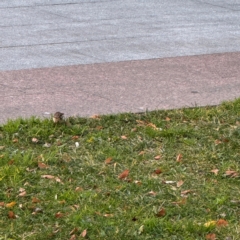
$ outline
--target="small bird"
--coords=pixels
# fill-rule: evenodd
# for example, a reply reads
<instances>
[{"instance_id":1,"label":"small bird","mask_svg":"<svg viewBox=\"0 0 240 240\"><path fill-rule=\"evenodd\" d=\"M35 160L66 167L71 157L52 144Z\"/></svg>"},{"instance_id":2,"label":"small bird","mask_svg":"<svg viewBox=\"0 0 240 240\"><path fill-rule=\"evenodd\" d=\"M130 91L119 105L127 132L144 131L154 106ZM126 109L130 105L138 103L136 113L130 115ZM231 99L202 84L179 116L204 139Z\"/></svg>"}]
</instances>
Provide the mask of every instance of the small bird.
<instances>
[{"instance_id":1,"label":"small bird","mask_svg":"<svg viewBox=\"0 0 240 240\"><path fill-rule=\"evenodd\" d=\"M60 122L64 119L63 118L64 113L58 112L56 112L53 116L53 122L56 123Z\"/></svg>"}]
</instances>

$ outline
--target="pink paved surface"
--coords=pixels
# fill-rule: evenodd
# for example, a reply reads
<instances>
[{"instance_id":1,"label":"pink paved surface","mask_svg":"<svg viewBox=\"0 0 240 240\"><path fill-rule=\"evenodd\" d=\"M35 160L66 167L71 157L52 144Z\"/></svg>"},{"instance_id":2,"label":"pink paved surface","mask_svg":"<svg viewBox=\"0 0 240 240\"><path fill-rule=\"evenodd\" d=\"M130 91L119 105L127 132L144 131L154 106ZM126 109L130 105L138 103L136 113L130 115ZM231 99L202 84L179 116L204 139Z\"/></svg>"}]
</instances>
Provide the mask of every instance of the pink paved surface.
<instances>
[{"instance_id":1,"label":"pink paved surface","mask_svg":"<svg viewBox=\"0 0 240 240\"><path fill-rule=\"evenodd\" d=\"M89 116L95 114L105 114L123 112L138 112L157 109L167 109L218 104L225 100L231 100L240 97L240 52L230 53L192 56L121 62L70 66L26 70L4 71L0 71L0 98L1 102L0 109L1 114L0 119L1 124L9 118L26 117L34 115L41 117L47 116L51 113L58 111L64 112L66 116L74 115L85 116Z\"/></svg>"}]
</instances>

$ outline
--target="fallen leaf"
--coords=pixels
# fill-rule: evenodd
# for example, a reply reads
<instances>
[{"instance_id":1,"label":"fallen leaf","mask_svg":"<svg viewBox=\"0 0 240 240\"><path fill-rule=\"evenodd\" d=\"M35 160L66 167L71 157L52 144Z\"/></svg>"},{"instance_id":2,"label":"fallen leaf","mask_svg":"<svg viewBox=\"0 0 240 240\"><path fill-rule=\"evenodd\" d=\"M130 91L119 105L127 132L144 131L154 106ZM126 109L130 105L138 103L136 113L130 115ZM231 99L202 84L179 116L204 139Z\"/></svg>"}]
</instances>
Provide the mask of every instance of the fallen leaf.
<instances>
[{"instance_id":1,"label":"fallen leaf","mask_svg":"<svg viewBox=\"0 0 240 240\"><path fill-rule=\"evenodd\" d=\"M166 212L164 208L163 208L155 215L158 217L162 217L166 215Z\"/></svg>"},{"instance_id":2,"label":"fallen leaf","mask_svg":"<svg viewBox=\"0 0 240 240\"><path fill-rule=\"evenodd\" d=\"M56 182L58 182L62 184L63 184L63 183L60 178L56 177L55 178Z\"/></svg>"},{"instance_id":3,"label":"fallen leaf","mask_svg":"<svg viewBox=\"0 0 240 240\"><path fill-rule=\"evenodd\" d=\"M51 144L49 143L45 143L43 146L43 147L50 148L51 146Z\"/></svg>"},{"instance_id":4,"label":"fallen leaf","mask_svg":"<svg viewBox=\"0 0 240 240\"><path fill-rule=\"evenodd\" d=\"M15 206L16 204L16 202L14 201L12 202L11 202L7 204L6 205L7 208L11 208Z\"/></svg>"},{"instance_id":5,"label":"fallen leaf","mask_svg":"<svg viewBox=\"0 0 240 240\"><path fill-rule=\"evenodd\" d=\"M186 195L192 192L192 190L184 190L186 191L181 191L181 195Z\"/></svg>"},{"instance_id":6,"label":"fallen leaf","mask_svg":"<svg viewBox=\"0 0 240 240\"><path fill-rule=\"evenodd\" d=\"M101 119L99 115L95 114L96 115L93 115L89 118L96 119L100 120Z\"/></svg>"},{"instance_id":7,"label":"fallen leaf","mask_svg":"<svg viewBox=\"0 0 240 240\"><path fill-rule=\"evenodd\" d=\"M138 155L144 155L145 151L140 151Z\"/></svg>"},{"instance_id":8,"label":"fallen leaf","mask_svg":"<svg viewBox=\"0 0 240 240\"><path fill-rule=\"evenodd\" d=\"M40 177L44 178L49 179L55 179L55 176L49 175L43 175Z\"/></svg>"},{"instance_id":9,"label":"fallen leaf","mask_svg":"<svg viewBox=\"0 0 240 240\"><path fill-rule=\"evenodd\" d=\"M5 147L6 146L0 146L0 150L3 150Z\"/></svg>"},{"instance_id":10,"label":"fallen leaf","mask_svg":"<svg viewBox=\"0 0 240 240\"><path fill-rule=\"evenodd\" d=\"M85 229L81 234L80 236L84 238L87 234L87 229Z\"/></svg>"},{"instance_id":11,"label":"fallen leaf","mask_svg":"<svg viewBox=\"0 0 240 240\"><path fill-rule=\"evenodd\" d=\"M98 130L102 130L103 128L103 126L97 126L96 129Z\"/></svg>"},{"instance_id":12,"label":"fallen leaf","mask_svg":"<svg viewBox=\"0 0 240 240\"><path fill-rule=\"evenodd\" d=\"M149 191L151 192L148 192L149 195L156 196L157 194L157 193L153 191Z\"/></svg>"},{"instance_id":13,"label":"fallen leaf","mask_svg":"<svg viewBox=\"0 0 240 240\"><path fill-rule=\"evenodd\" d=\"M218 175L219 170L218 169L214 169L210 171L216 175Z\"/></svg>"},{"instance_id":14,"label":"fallen leaf","mask_svg":"<svg viewBox=\"0 0 240 240\"><path fill-rule=\"evenodd\" d=\"M216 225L216 221L209 221L205 223L204 226L206 227L215 226Z\"/></svg>"},{"instance_id":15,"label":"fallen leaf","mask_svg":"<svg viewBox=\"0 0 240 240\"><path fill-rule=\"evenodd\" d=\"M77 140L79 137L80 136L72 136L72 140Z\"/></svg>"},{"instance_id":16,"label":"fallen leaf","mask_svg":"<svg viewBox=\"0 0 240 240\"><path fill-rule=\"evenodd\" d=\"M38 139L34 137L33 139L32 137L32 142L35 143L37 143L39 140Z\"/></svg>"},{"instance_id":17,"label":"fallen leaf","mask_svg":"<svg viewBox=\"0 0 240 240\"><path fill-rule=\"evenodd\" d=\"M0 202L0 207L4 207L5 203L4 202Z\"/></svg>"},{"instance_id":18,"label":"fallen leaf","mask_svg":"<svg viewBox=\"0 0 240 240\"><path fill-rule=\"evenodd\" d=\"M207 235L206 234L206 239L209 240L216 240L216 234L212 233L211 233Z\"/></svg>"},{"instance_id":19,"label":"fallen leaf","mask_svg":"<svg viewBox=\"0 0 240 240\"><path fill-rule=\"evenodd\" d=\"M104 217L113 217L115 215L111 214L103 214Z\"/></svg>"},{"instance_id":20,"label":"fallen leaf","mask_svg":"<svg viewBox=\"0 0 240 240\"><path fill-rule=\"evenodd\" d=\"M73 236L72 234L69 240L76 240L77 239L75 233Z\"/></svg>"},{"instance_id":21,"label":"fallen leaf","mask_svg":"<svg viewBox=\"0 0 240 240\"><path fill-rule=\"evenodd\" d=\"M24 192L20 192L18 196L23 197L26 195L26 191L22 191Z\"/></svg>"},{"instance_id":22,"label":"fallen leaf","mask_svg":"<svg viewBox=\"0 0 240 240\"><path fill-rule=\"evenodd\" d=\"M153 172L156 174L161 174L162 172L162 170L161 169L157 169Z\"/></svg>"},{"instance_id":23,"label":"fallen leaf","mask_svg":"<svg viewBox=\"0 0 240 240\"><path fill-rule=\"evenodd\" d=\"M161 157L162 156L158 155L154 157L155 160L159 160Z\"/></svg>"},{"instance_id":24,"label":"fallen leaf","mask_svg":"<svg viewBox=\"0 0 240 240\"><path fill-rule=\"evenodd\" d=\"M57 218L61 218L65 215L63 213L59 212L55 214L55 217Z\"/></svg>"},{"instance_id":25,"label":"fallen leaf","mask_svg":"<svg viewBox=\"0 0 240 240\"><path fill-rule=\"evenodd\" d=\"M176 158L176 162L182 162L183 155L182 154L178 154Z\"/></svg>"},{"instance_id":26,"label":"fallen leaf","mask_svg":"<svg viewBox=\"0 0 240 240\"><path fill-rule=\"evenodd\" d=\"M39 203L40 201L38 198L34 197L32 199L32 203Z\"/></svg>"},{"instance_id":27,"label":"fallen leaf","mask_svg":"<svg viewBox=\"0 0 240 240\"><path fill-rule=\"evenodd\" d=\"M14 160L13 159L9 161L8 164L9 165L13 165L14 164Z\"/></svg>"},{"instance_id":28,"label":"fallen leaf","mask_svg":"<svg viewBox=\"0 0 240 240\"><path fill-rule=\"evenodd\" d=\"M12 219L16 219L16 216L13 211L9 211L8 214L8 218Z\"/></svg>"},{"instance_id":29,"label":"fallen leaf","mask_svg":"<svg viewBox=\"0 0 240 240\"><path fill-rule=\"evenodd\" d=\"M184 182L181 180L177 182L177 186L178 188L182 186Z\"/></svg>"},{"instance_id":30,"label":"fallen leaf","mask_svg":"<svg viewBox=\"0 0 240 240\"><path fill-rule=\"evenodd\" d=\"M171 119L168 117L165 118L166 121L170 121Z\"/></svg>"},{"instance_id":31,"label":"fallen leaf","mask_svg":"<svg viewBox=\"0 0 240 240\"><path fill-rule=\"evenodd\" d=\"M46 164L42 162L38 162L38 166L40 169L44 169L48 168L48 164L47 166Z\"/></svg>"},{"instance_id":32,"label":"fallen leaf","mask_svg":"<svg viewBox=\"0 0 240 240\"><path fill-rule=\"evenodd\" d=\"M17 143L19 140L16 138L15 137L12 141L13 143Z\"/></svg>"},{"instance_id":33,"label":"fallen leaf","mask_svg":"<svg viewBox=\"0 0 240 240\"><path fill-rule=\"evenodd\" d=\"M238 175L238 173L236 171L232 170L228 170L225 172L226 176L233 177L237 177Z\"/></svg>"},{"instance_id":34,"label":"fallen leaf","mask_svg":"<svg viewBox=\"0 0 240 240\"><path fill-rule=\"evenodd\" d=\"M129 170L128 169L124 170L121 174L119 174L118 178L121 179L125 179L129 174Z\"/></svg>"},{"instance_id":35,"label":"fallen leaf","mask_svg":"<svg viewBox=\"0 0 240 240\"><path fill-rule=\"evenodd\" d=\"M113 158L112 157L108 157L105 161L105 164L110 164Z\"/></svg>"},{"instance_id":36,"label":"fallen leaf","mask_svg":"<svg viewBox=\"0 0 240 240\"><path fill-rule=\"evenodd\" d=\"M120 139L126 140L127 138L128 137L124 135L120 137L122 138Z\"/></svg>"},{"instance_id":37,"label":"fallen leaf","mask_svg":"<svg viewBox=\"0 0 240 240\"><path fill-rule=\"evenodd\" d=\"M77 187L76 186L75 191L80 192L78 191L83 191L83 188L81 187Z\"/></svg>"},{"instance_id":38,"label":"fallen leaf","mask_svg":"<svg viewBox=\"0 0 240 240\"><path fill-rule=\"evenodd\" d=\"M181 201L171 202L173 203L171 204L182 205L186 204L187 200L187 198L185 197L180 200Z\"/></svg>"},{"instance_id":39,"label":"fallen leaf","mask_svg":"<svg viewBox=\"0 0 240 240\"><path fill-rule=\"evenodd\" d=\"M142 185L142 182L141 181L135 180L134 183L138 185Z\"/></svg>"},{"instance_id":40,"label":"fallen leaf","mask_svg":"<svg viewBox=\"0 0 240 240\"><path fill-rule=\"evenodd\" d=\"M219 219L216 224L216 225L220 227L225 226L229 225L228 224L228 222L227 221L223 219Z\"/></svg>"}]
</instances>

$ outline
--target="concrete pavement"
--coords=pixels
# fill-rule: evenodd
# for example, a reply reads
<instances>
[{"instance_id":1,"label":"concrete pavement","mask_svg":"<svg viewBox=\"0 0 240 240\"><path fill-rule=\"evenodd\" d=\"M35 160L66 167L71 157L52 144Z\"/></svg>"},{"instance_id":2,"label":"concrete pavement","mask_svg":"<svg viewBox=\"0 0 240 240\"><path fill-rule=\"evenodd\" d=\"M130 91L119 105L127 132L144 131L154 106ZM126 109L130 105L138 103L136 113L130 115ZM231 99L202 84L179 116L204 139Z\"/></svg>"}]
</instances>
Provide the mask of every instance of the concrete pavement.
<instances>
[{"instance_id":1,"label":"concrete pavement","mask_svg":"<svg viewBox=\"0 0 240 240\"><path fill-rule=\"evenodd\" d=\"M4 122L9 118L36 116L45 116L56 111L63 111L67 116L72 115L88 116L95 114L126 112L136 112L157 109L165 109L198 105L214 105L226 100L230 100L240 96L240 5L234 0L134 0L27 0L12 1L2 0L0 4L0 93L0 122Z\"/></svg>"}]
</instances>

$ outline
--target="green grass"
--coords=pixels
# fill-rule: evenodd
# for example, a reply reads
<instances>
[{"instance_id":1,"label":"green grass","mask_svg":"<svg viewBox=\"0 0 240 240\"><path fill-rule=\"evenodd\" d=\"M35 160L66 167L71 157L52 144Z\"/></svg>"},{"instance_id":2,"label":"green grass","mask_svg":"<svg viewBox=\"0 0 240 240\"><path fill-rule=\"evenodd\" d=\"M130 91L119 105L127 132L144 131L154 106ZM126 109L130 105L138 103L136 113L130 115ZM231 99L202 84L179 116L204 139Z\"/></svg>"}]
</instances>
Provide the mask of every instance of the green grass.
<instances>
[{"instance_id":1,"label":"green grass","mask_svg":"<svg viewBox=\"0 0 240 240\"><path fill-rule=\"evenodd\" d=\"M0 239L81 239L81 233L86 229L87 233L85 239L138 239L142 240L151 239L205 239L215 234L217 239L239 239L240 229L240 181L239 177L240 169L240 99L233 102L228 102L216 107L212 107L149 112L141 114L123 114L102 116L98 119L84 118L70 118L61 124L55 124L50 120L32 119L11 121L0 127ZM127 168L130 174L124 179L118 177ZM110 163L106 164L105 159L112 157ZM180 161L176 160L181 153ZM216 174L210 171L217 169ZM75 147L77 141L80 147ZM155 156L161 156L156 161ZM209 221L215 221L208 226Z\"/></svg>"}]
</instances>

